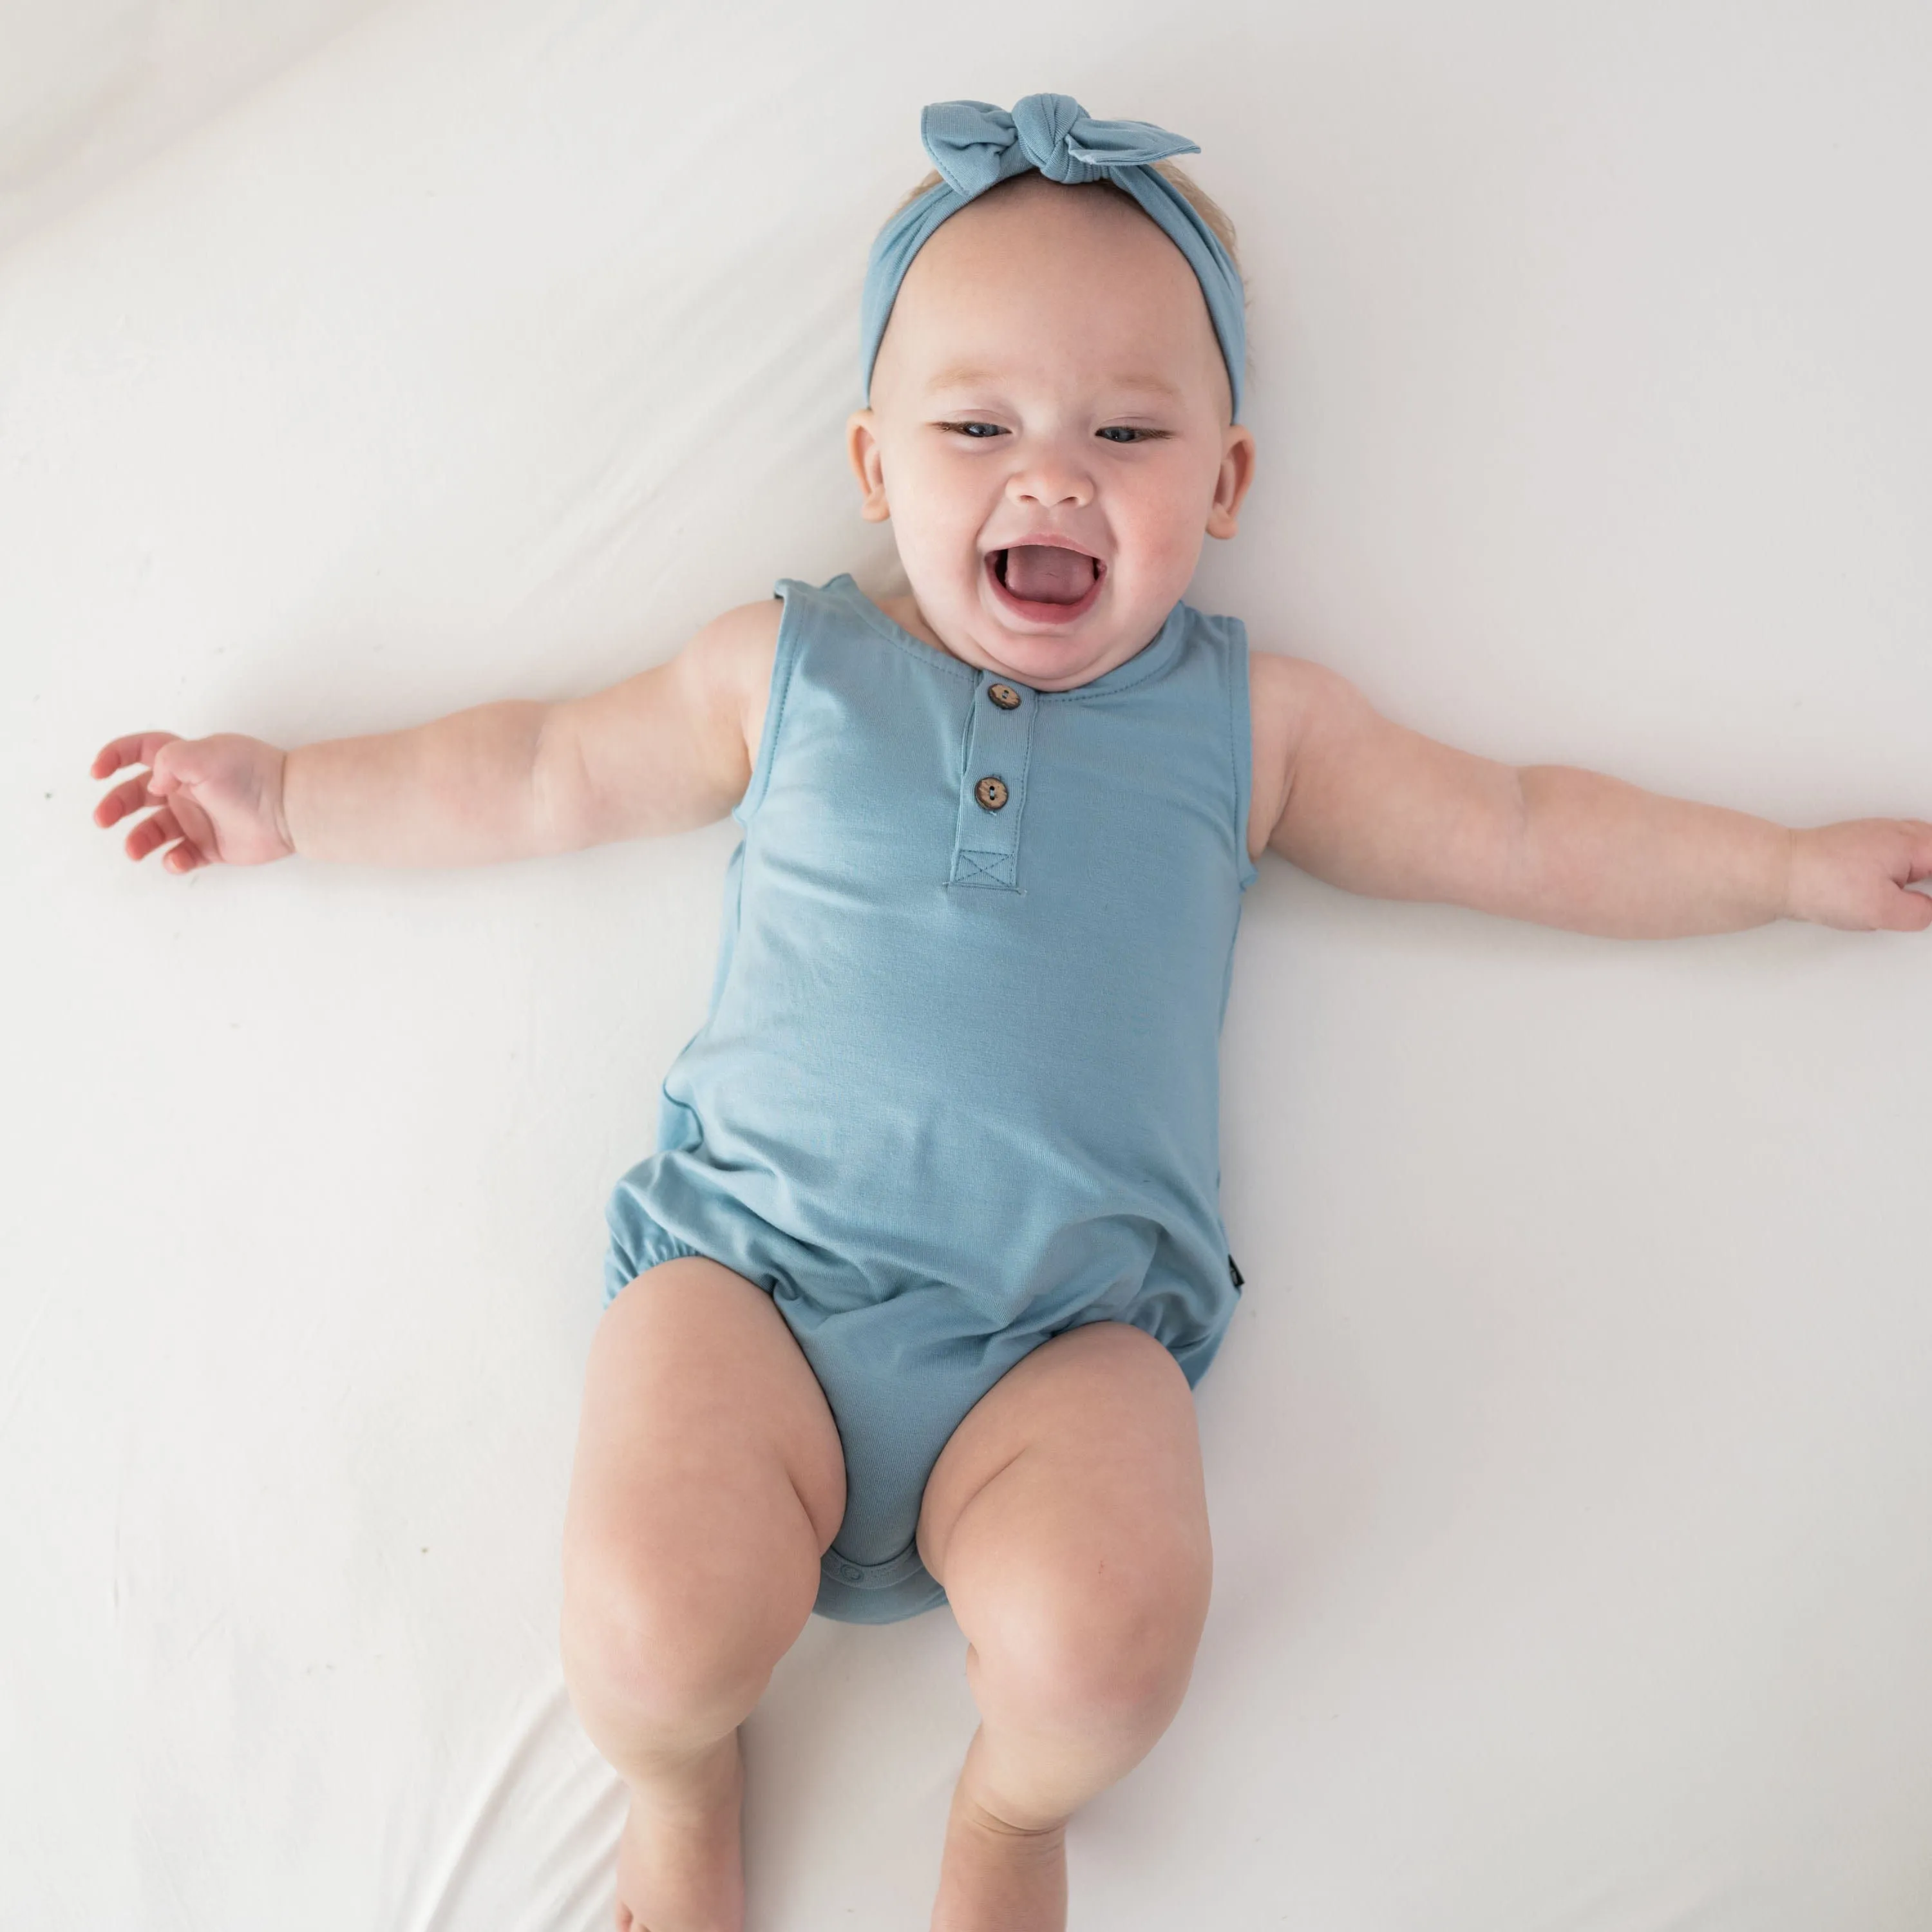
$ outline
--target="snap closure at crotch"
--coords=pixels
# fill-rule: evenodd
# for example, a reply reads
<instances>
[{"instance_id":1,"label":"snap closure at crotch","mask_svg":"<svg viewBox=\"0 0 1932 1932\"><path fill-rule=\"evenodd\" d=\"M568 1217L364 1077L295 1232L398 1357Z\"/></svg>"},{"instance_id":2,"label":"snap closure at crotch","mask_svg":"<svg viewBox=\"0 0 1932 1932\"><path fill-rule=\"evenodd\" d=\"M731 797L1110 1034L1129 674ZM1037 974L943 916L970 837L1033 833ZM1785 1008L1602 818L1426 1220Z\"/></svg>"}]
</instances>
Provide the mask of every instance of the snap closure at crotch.
<instances>
[{"instance_id":1,"label":"snap closure at crotch","mask_svg":"<svg viewBox=\"0 0 1932 1932\"><path fill-rule=\"evenodd\" d=\"M989 775L980 778L974 788L974 796L981 806L990 812L998 812L1006 803L1008 795L1007 788L1000 777Z\"/></svg>"},{"instance_id":2,"label":"snap closure at crotch","mask_svg":"<svg viewBox=\"0 0 1932 1932\"><path fill-rule=\"evenodd\" d=\"M1019 694L1011 686L1001 682L995 682L988 687L987 694L992 701L1003 710L1010 710L1017 707L1022 701Z\"/></svg>"}]
</instances>

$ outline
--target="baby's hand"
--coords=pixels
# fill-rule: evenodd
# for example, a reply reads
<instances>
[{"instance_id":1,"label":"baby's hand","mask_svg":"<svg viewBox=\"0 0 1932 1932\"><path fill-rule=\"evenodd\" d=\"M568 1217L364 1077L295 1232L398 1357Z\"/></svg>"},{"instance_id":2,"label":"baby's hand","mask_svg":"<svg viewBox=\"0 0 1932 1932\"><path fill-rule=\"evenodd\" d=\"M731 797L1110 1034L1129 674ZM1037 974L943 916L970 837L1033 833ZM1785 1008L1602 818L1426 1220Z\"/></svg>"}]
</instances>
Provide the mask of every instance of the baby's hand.
<instances>
[{"instance_id":1,"label":"baby's hand","mask_svg":"<svg viewBox=\"0 0 1932 1932\"><path fill-rule=\"evenodd\" d=\"M1849 821L1792 832L1785 915L1847 930L1922 931L1932 926L1932 896L1908 890L1912 882L1932 877L1932 824L1906 820L1874 819Z\"/></svg>"},{"instance_id":2,"label":"baby's hand","mask_svg":"<svg viewBox=\"0 0 1932 1932\"><path fill-rule=\"evenodd\" d=\"M89 776L104 778L130 764L146 764L148 772L119 784L98 803L92 817L104 828L149 805L161 808L128 832L124 844L129 858L138 861L160 847L172 844L163 861L164 868L182 874L208 863L256 865L290 856L293 850L281 810L284 752L262 741L231 734L191 740L157 731L119 738L103 748L93 762Z\"/></svg>"}]
</instances>

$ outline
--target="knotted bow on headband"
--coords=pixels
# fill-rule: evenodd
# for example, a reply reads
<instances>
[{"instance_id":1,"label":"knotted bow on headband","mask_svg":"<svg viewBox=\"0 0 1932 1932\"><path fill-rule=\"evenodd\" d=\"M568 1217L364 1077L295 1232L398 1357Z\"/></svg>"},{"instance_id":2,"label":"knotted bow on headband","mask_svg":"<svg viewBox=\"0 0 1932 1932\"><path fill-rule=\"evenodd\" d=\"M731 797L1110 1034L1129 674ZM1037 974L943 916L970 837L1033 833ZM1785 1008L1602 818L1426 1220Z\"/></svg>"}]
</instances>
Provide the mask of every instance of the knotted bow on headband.
<instances>
[{"instance_id":1,"label":"knotted bow on headband","mask_svg":"<svg viewBox=\"0 0 1932 1932\"><path fill-rule=\"evenodd\" d=\"M878 233L870 253L862 303L862 383L868 400L872 368L898 288L918 250L946 219L1000 181L1034 170L1057 183L1077 184L1106 179L1125 190L1174 242L1197 276L1226 363L1231 386L1233 420L1239 421L1245 352L1244 303L1241 278L1223 246L1186 198L1150 165L1177 154L1199 152L1198 144L1143 122L1095 120L1069 95L1040 93L1018 100L1010 114L987 103L964 100L932 104L922 111L920 136L943 180L899 212Z\"/></svg>"}]
</instances>

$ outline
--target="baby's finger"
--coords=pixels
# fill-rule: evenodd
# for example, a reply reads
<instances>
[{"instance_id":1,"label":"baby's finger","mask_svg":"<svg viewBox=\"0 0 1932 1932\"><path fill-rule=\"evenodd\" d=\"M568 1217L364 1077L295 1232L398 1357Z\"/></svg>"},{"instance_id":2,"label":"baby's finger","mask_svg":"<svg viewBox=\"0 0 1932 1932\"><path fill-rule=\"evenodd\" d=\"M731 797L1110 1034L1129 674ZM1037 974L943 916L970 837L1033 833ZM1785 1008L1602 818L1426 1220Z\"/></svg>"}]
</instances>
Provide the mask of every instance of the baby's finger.
<instances>
[{"instance_id":1,"label":"baby's finger","mask_svg":"<svg viewBox=\"0 0 1932 1932\"><path fill-rule=\"evenodd\" d=\"M95 806L93 816L97 826L109 827L130 813L158 802L149 789L146 778L142 776L127 781L104 796Z\"/></svg>"},{"instance_id":2,"label":"baby's finger","mask_svg":"<svg viewBox=\"0 0 1932 1932\"><path fill-rule=\"evenodd\" d=\"M182 829L171 808L163 808L130 831L124 843L128 857L138 862L160 847L184 837Z\"/></svg>"},{"instance_id":3,"label":"baby's finger","mask_svg":"<svg viewBox=\"0 0 1932 1932\"><path fill-rule=\"evenodd\" d=\"M162 862L164 868L177 873L185 873L212 862L190 841L184 839L165 855Z\"/></svg>"},{"instance_id":4,"label":"baby's finger","mask_svg":"<svg viewBox=\"0 0 1932 1932\"><path fill-rule=\"evenodd\" d=\"M1904 835L1906 877L1899 883L1916 882L1932 877L1932 822L1906 820L1900 822L1900 829Z\"/></svg>"},{"instance_id":5,"label":"baby's finger","mask_svg":"<svg viewBox=\"0 0 1932 1932\"><path fill-rule=\"evenodd\" d=\"M1886 925L1892 930L1918 932L1932 927L1932 895L1906 888L1898 892L1888 910Z\"/></svg>"},{"instance_id":6,"label":"baby's finger","mask_svg":"<svg viewBox=\"0 0 1932 1932\"><path fill-rule=\"evenodd\" d=\"M104 778L130 764L152 766L155 752L179 735L161 730L127 735L111 741L97 754L90 768L90 777Z\"/></svg>"}]
</instances>

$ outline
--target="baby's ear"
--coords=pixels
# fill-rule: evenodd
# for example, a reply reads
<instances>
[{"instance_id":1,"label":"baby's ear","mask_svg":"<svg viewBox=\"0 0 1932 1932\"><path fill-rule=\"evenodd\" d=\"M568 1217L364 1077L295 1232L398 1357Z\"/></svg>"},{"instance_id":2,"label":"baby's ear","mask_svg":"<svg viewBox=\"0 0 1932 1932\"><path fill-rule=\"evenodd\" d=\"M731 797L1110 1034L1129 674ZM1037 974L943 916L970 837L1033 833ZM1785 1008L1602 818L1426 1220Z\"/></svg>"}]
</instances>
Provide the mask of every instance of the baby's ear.
<instances>
[{"instance_id":1,"label":"baby's ear","mask_svg":"<svg viewBox=\"0 0 1932 1932\"><path fill-rule=\"evenodd\" d=\"M1218 538L1232 538L1237 532L1239 508L1254 478L1255 439L1245 426L1232 425L1225 433L1224 452L1206 524L1207 534Z\"/></svg>"},{"instance_id":2,"label":"baby's ear","mask_svg":"<svg viewBox=\"0 0 1932 1932\"><path fill-rule=\"evenodd\" d=\"M856 412L849 418L847 428L848 456L862 493L860 513L866 520L887 521L890 515L884 483L880 448L876 433L874 412L868 407Z\"/></svg>"}]
</instances>

